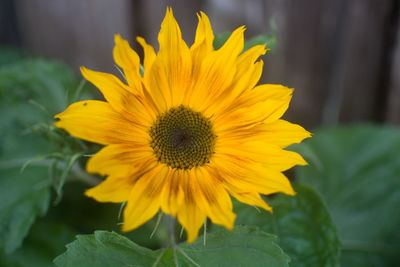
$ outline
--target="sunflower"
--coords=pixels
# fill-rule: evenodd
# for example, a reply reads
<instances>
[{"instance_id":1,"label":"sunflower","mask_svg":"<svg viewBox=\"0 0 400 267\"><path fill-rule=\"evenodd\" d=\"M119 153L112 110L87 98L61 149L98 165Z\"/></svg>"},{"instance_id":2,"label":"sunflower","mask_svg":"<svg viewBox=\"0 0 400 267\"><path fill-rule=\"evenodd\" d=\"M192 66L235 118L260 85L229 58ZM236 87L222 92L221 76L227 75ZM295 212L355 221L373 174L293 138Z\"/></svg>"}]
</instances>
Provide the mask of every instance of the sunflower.
<instances>
[{"instance_id":1,"label":"sunflower","mask_svg":"<svg viewBox=\"0 0 400 267\"><path fill-rule=\"evenodd\" d=\"M170 8L168 8L158 36L159 46L158 52L141 37L136 38L144 50L143 73L141 69L140 58L124 39L116 34L113 58L122 71L123 81L111 74L81 68L82 75L100 90L106 101L90 100L73 103L63 112L55 116L58 120L56 126L64 129L74 136L106 146L88 161L87 172L107 176L102 183L86 191L86 195L100 202L127 202L123 215L123 231L130 231L142 225L161 211L177 219L187 232L188 242L195 240L201 227L207 218L216 223L232 230L235 218L231 196L241 202L271 211L271 207L260 196L280 192L290 195L296 194L289 181L282 172L296 165L306 165L304 159L299 154L283 149L289 145L300 142L311 134L299 126L280 119L288 107L293 90L280 85L266 84L257 85L263 70L263 61L257 59L266 53L265 45L257 45L244 52L244 27L236 28L220 49L213 49L214 34L208 18L204 13L200 13L194 42L189 48L182 38L180 29Z\"/></svg>"}]
</instances>

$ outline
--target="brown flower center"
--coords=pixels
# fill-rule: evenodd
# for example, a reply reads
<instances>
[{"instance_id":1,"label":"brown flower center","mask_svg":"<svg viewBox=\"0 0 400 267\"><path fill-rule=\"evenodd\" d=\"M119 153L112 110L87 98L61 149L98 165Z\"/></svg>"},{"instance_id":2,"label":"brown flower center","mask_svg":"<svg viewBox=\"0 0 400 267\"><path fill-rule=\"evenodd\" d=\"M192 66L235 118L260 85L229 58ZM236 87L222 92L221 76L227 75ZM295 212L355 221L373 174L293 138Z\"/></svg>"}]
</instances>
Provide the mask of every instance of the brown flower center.
<instances>
[{"instance_id":1,"label":"brown flower center","mask_svg":"<svg viewBox=\"0 0 400 267\"><path fill-rule=\"evenodd\" d=\"M182 105L177 107L172 108L163 114L159 116L151 128L149 132L151 139L151 146L158 161L163 163L173 168L189 170L195 167L204 165L209 162L214 151L216 136L213 131L211 122L199 112L196 112Z\"/></svg>"}]
</instances>

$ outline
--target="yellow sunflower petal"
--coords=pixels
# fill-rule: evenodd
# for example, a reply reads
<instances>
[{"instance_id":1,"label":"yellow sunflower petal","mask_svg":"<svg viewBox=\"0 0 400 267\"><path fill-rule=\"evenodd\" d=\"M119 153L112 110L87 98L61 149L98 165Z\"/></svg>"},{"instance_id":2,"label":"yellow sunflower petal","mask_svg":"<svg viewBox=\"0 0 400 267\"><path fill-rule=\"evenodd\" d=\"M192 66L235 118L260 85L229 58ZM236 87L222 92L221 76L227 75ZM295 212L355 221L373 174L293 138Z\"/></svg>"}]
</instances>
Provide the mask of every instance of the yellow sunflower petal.
<instances>
[{"instance_id":1,"label":"yellow sunflower petal","mask_svg":"<svg viewBox=\"0 0 400 267\"><path fill-rule=\"evenodd\" d=\"M221 140L219 145L220 146L216 148L219 154L232 156L239 155L245 160L259 162L275 170L280 171L284 171L297 165L307 165L307 163L300 154L290 151L285 150L275 145L260 141L252 141L239 143L231 142L222 143L223 141Z\"/></svg>"},{"instance_id":2,"label":"yellow sunflower petal","mask_svg":"<svg viewBox=\"0 0 400 267\"><path fill-rule=\"evenodd\" d=\"M156 57L156 54L154 48L146 42L144 38L140 37L137 37L137 42L142 46L144 53L144 60L143 64L144 68L144 75L146 76L150 71L152 65Z\"/></svg>"},{"instance_id":3,"label":"yellow sunflower petal","mask_svg":"<svg viewBox=\"0 0 400 267\"><path fill-rule=\"evenodd\" d=\"M280 172L257 163L248 162L244 162L240 159L229 156L219 155L214 157L212 164L212 167L217 174L227 184L237 192L257 192L263 194L269 194L279 192L291 195L293 195L294 191L287 177Z\"/></svg>"},{"instance_id":4,"label":"yellow sunflower petal","mask_svg":"<svg viewBox=\"0 0 400 267\"><path fill-rule=\"evenodd\" d=\"M210 218L213 223L222 225L229 229L233 229L234 221L236 217L232 210L232 204L231 199L229 195L223 185L221 181L217 179L203 168L198 168L194 170L194 176L197 180L193 179L192 187L197 188L198 194L195 196L196 202L198 205Z\"/></svg>"},{"instance_id":5,"label":"yellow sunflower petal","mask_svg":"<svg viewBox=\"0 0 400 267\"><path fill-rule=\"evenodd\" d=\"M91 173L98 173L102 175L108 175L114 174L123 175L127 175L140 164L143 163L143 159L147 159L153 157L153 152L146 142L142 143L133 143L131 144L127 143L123 144L114 144L106 146L93 156L89 160L86 166L87 171Z\"/></svg>"},{"instance_id":6,"label":"yellow sunflower petal","mask_svg":"<svg viewBox=\"0 0 400 267\"><path fill-rule=\"evenodd\" d=\"M89 141L101 144L106 144L130 142L134 142L135 138L135 135L139 134L138 128L123 117L118 113L106 102L93 100L88 100L73 103L64 111L54 116L59 120L55 122L55 126L62 128L69 132L72 135Z\"/></svg>"},{"instance_id":7,"label":"yellow sunflower petal","mask_svg":"<svg viewBox=\"0 0 400 267\"><path fill-rule=\"evenodd\" d=\"M244 35L245 27L240 27L234 31L223 46L218 50L214 51L204 58L199 69L199 73L193 75L197 78L193 86L193 94L189 100L188 104L197 110L204 111L223 91L231 85L236 71L236 59L242 51L244 46Z\"/></svg>"},{"instance_id":8,"label":"yellow sunflower petal","mask_svg":"<svg viewBox=\"0 0 400 267\"><path fill-rule=\"evenodd\" d=\"M129 196L127 205L124 211L124 218L123 231L129 231L137 228L152 218L158 211L160 207L160 198L167 169L165 166L158 165L138 179L131 191Z\"/></svg>"},{"instance_id":9,"label":"yellow sunflower petal","mask_svg":"<svg viewBox=\"0 0 400 267\"><path fill-rule=\"evenodd\" d=\"M125 177L113 176L109 176L106 180L102 182L98 185L92 188L88 189L85 193L85 195L94 199L99 202L111 202L118 203L122 202L127 201L130 193L134 185L134 181L132 181L130 177L126 176Z\"/></svg>"},{"instance_id":10,"label":"yellow sunflower petal","mask_svg":"<svg viewBox=\"0 0 400 267\"><path fill-rule=\"evenodd\" d=\"M238 108L240 106L236 103L236 99L240 97L245 91L253 89L259 80L261 76L263 68L263 61L261 60L253 64L247 64L246 69L239 74L235 75L234 81L232 82L232 86L227 89L204 111L208 114L212 114L217 116L221 114L228 114L233 107L226 103L234 103L235 107L233 108Z\"/></svg>"},{"instance_id":11,"label":"yellow sunflower petal","mask_svg":"<svg viewBox=\"0 0 400 267\"><path fill-rule=\"evenodd\" d=\"M227 109L217 114L213 119L216 121L215 128L218 135L226 133L230 133L240 128L254 127L258 124L265 123L271 123L281 118L288 108L292 95L292 90L281 87L277 91L275 87L267 87L273 90L267 90L263 91L257 87L249 92L244 94Z\"/></svg>"},{"instance_id":12,"label":"yellow sunflower petal","mask_svg":"<svg viewBox=\"0 0 400 267\"><path fill-rule=\"evenodd\" d=\"M178 211L177 216L179 222L184 228L187 232L188 236L188 243L193 242L197 238L199 229L201 228L204 223L206 219L206 213L199 208L196 204L196 192L191 184L190 184L193 180L193 173L189 172L181 172L181 183L184 193L184 203Z\"/></svg>"},{"instance_id":13,"label":"yellow sunflower petal","mask_svg":"<svg viewBox=\"0 0 400 267\"><path fill-rule=\"evenodd\" d=\"M160 47L159 52L150 70L149 77L145 79L148 89L151 93L155 102L160 106L162 111L166 110L167 108L181 104L185 94L191 81L191 75L192 67L190 51L183 39L181 33L179 26L174 17L171 9L168 9L162 23L158 38Z\"/></svg>"},{"instance_id":14,"label":"yellow sunflower petal","mask_svg":"<svg viewBox=\"0 0 400 267\"><path fill-rule=\"evenodd\" d=\"M180 183L180 179L182 175L180 170L170 170L167 174L163 191L162 196L161 207L164 212L173 216L175 216L181 207L184 201L184 193L182 187Z\"/></svg>"},{"instance_id":15,"label":"yellow sunflower petal","mask_svg":"<svg viewBox=\"0 0 400 267\"><path fill-rule=\"evenodd\" d=\"M198 15L198 24L197 28L194 42L190 49L193 61L192 66L193 64L193 81L197 80L200 73L200 68L204 58L214 50L213 46L214 34L209 20L206 14L202 12ZM186 95L185 102L186 103L188 102L191 96L191 90L189 90Z\"/></svg>"},{"instance_id":16,"label":"yellow sunflower petal","mask_svg":"<svg viewBox=\"0 0 400 267\"><path fill-rule=\"evenodd\" d=\"M299 125L288 122L284 120L278 120L271 123L262 125L262 129L259 133L260 138L267 143L273 144L283 148L288 146L292 144L299 143L306 138L311 137L311 133L307 131Z\"/></svg>"},{"instance_id":17,"label":"yellow sunflower petal","mask_svg":"<svg viewBox=\"0 0 400 267\"><path fill-rule=\"evenodd\" d=\"M125 77L129 85L129 89L131 89L133 93L141 94L142 90L140 75L140 61L139 57L136 52L132 49L127 41L123 39L120 35L116 34L114 38L115 40L115 46L113 52L114 59L117 65L121 67L125 75Z\"/></svg>"},{"instance_id":18,"label":"yellow sunflower petal","mask_svg":"<svg viewBox=\"0 0 400 267\"><path fill-rule=\"evenodd\" d=\"M254 87L258 82L261 76L263 67L263 60L256 62L257 59L266 53L266 49L264 45L256 45L246 51L238 57L237 62L237 71L235 75L235 80L233 88L231 90L232 94L235 98L243 93L243 92L254 88Z\"/></svg>"},{"instance_id":19,"label":"yellow sunflower petal","mask_svg":"<svg viewBox=\"0 0 400 267\"><path fill-rule=\"evenodd\" d=\"M225 111L230 112L244 108L253 106L257 104L264 103L269 100L272 101L276 101L276 103L284 102L285 104L288 100L290 103L290 99L293 93L293 89L281 85L275 84L264 84L256 86L254 89L247 91L240 95L240 97L236 99L231 104Z\"/></svg>"},{"instance_id":20,"label":"yellow sunflower petal","mask_svg":"<svg viewBox=\"0 0 400 267\"><path fill-rule=\"evenodd\" d=\"M213 47L214 35L210 21L208 17L204 12L200 12L197 16L198 16L198 23L196 31L195 40L193 44L190 49L192 53L192 56L200 61L201 60L201 56L205 56L210 52L214 50Z\"/></svg>"},{"instance_id":21,"label":"yellow sunflower petal","mask_svg":"<svg viewBox=\"0 0 400 267\"><path fill-rule=\"evenodd\" d=\"M131 93L126 85L121 82L118 78L111 74L94 71L90 70L86 68L82 67L81 70L83 76L89 81L93 84L101 91L105 98L116 111L123 115L131 121L146 127L154 120L156 113L148 107L144 106L144 102L140 101L139 97Z\"/></svg>"},{"instance_id":22,"label":"yellow sunflower petal","mask_svg":"<svg viewBox=\"0 0 400 267\"><path fill-rule=\"evenodd\" d=\"M254 192L238 192L230 186L228 184L229 191L231 195L241 202L248 205L260 207L267 211L272 211L272 207L267 204L261 197L258 193Z\"/></svg>"}]
</instances>

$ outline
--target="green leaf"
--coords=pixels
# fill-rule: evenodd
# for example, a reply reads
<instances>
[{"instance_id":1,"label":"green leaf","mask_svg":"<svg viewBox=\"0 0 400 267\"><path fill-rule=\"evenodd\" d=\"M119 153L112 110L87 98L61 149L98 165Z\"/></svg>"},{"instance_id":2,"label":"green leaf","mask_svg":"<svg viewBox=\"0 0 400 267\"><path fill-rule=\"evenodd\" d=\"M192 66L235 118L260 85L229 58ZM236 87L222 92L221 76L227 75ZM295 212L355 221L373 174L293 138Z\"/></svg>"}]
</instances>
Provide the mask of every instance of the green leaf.
<instances>
[{"instance_id":1,"label":"green leaf","mask_svg":"<svg viewBox=\"0 0 400 267\"><path fill-rule=\"evenodd\" d=\"M215 35L214 39L213 44L214 49L218 49L222 47L223 45L227 40L230 37L231 33L232 32L222 32L224 33L220 33L216 35Z\"/></svg>"},{"instance_id":2,"label":"green leaf","mask_svg":"<svg viewBox=\"0 0 400 267\"><path fill-rule=\"evenodd\" d=\"M264 45L269 49L274 49L276 45L277 40L275 35L262 34L264 35L259 35L252 38L245 42L244 51L245 51L252 47L256 45Z\"/></svg>"},{"instance_id":3,"label":"green leaf","mask_svg":"<svg viewBox=\"0 0 400 267\"><path fill-rule=\"evenodd\" d=\"M50 190L52 182L48 174L48 166L42 161L37 161L28 166L21 172L22 167L28 160L49 154L53 147L50 142L35 132L34 125L45 122L52 123L52 114L59 111L67 105L66 90L71 87L76 88L77 82L71 71L61 64L39 60L23 60L0 69L0 112L1 116L0 125L0 193L1 197L0 208L0 247L7 252L11 252L20 246L36 217L44 215L48 209L50 198Z\"/></svg>"},{"instance_id":4,"label":"green leaf","mask_svg":"<svg viewBox=\"0 0 400 267\"><path fill-rule=\"evenodd\" d=\"M41 216L45 214L49 206L50 194L49 188L50 182L48 181L45 168L35 167L23 174L20 173L19 168L14 168L10 170L1 170L0 185L0 193L1 197L0 208L0 245L4 248L7 253L14 251L21 244L23 239L27 234L32 224L37 216Z\"/></svg>"},{"instance_id":5,"label":"green leaf","mask_svg":"<svg viewBox=\"0 0 400 267\"><path fill-rule=\"evenodd\" d=\"M277 266L281 267L288 266L289 259L279 247L276 243L276 237L265 233L255 228L239 227L232 232L222 231L207 235L207 244L203 246L203 241L200 239L192 245L184 244L177 246L174 250L170 249L163 249L155 251L137 245L128 239L113 232L97 231L92 235L78 236L77 240L67 245L67 251L55 259L55 264L59 267L78 267L82 266L105 267L144 266L176 266L176 262L180 266L217 266L221 267L226 266L246 266L250 267L255 266Z\"/></svg>"},{"instance_id":6,"label":"green leaf","mask_svg":"<svg viewBox=\"0 0 400 267\"><path fill-rule=\"evenodd\" d=\"M223 230L213 233L207 235L206 242L206 246L204 246L202 238L200 238L192 245L183 244L179 247L184 251L184 254L178 252L180 261L187 263L189 266L193 266L193 261L200 266L220 266L218 267L241 266L253 267L260 266L267 266L271 267L278 266L288 266L289 258L276 243L276 236L261 231L257 228L237 226L233 232ZM185 253L191 260L184 256Z\"/></svg>"},{"instance_id":7,"label":"green leaf","mask_svg":"<svg viewBox=\"0 0 400 267\"><path fill-rule=\"evenodd\" d=\"M65 248L64 245L74 238L74 232L64 225L63 225L52 222L41 221L34 224L22 247L11 254L8 254L0 252L0 266L7 267L29 267L33 266L46 267L54 267L53 258L63 252Z\"/></svg>"},{"instance_id":8,"label":"green leaf","mask_svg":"<svg viewBox=\"0 0 400 267\"><path fill-rule=\"evenodd\" d=\"M306 156L311 155L309 166L297 169L299 180L315 188L323 197L337 226L342 244L342 254L341 261L343 266L396 266L400 260L400 233L398 229L400 222L400 182L399 178L400 170L400 133L398 129L375 126L355 126L321 129L315 132L314 137L307 141L302 145L295 148Z\"/></svg>"},{"instance_id":9,"label":"green leaf","mask_svg":"<svg viewBox=\"0 0 400 267\"><path fill-rule=\"evenodd\" d=\"M273 233L278 236L279 244L282 248L290 257L292 266L316 267L325 266L338 266L338 254L340 247L335 227L320 197L310 188L300 185L296 185L295 189L297 193L294 197L282 195L277 196L269 201L274 209L274 213L270 213L263 211L258 211L254 208L237 202L235 209L237 212L236 224L254 225L258 226L262 231Z\"/></svg>"},{"instance_id":10,"label":"green leaf","mask_svg":"<svg viewBox=\"0 0 400 267\"><path fill-rule=\"evenodd\" d=\"M98 231L91 235L81 235L77 236L77 240L67 245L67 251L55 259L54 262L58 267L84 267L88 266L95 267L112 267L135 266L151 266L158 258L161 252L154 251L137 245L128 239L114 232Z\"/></svg>"}]
</instances>

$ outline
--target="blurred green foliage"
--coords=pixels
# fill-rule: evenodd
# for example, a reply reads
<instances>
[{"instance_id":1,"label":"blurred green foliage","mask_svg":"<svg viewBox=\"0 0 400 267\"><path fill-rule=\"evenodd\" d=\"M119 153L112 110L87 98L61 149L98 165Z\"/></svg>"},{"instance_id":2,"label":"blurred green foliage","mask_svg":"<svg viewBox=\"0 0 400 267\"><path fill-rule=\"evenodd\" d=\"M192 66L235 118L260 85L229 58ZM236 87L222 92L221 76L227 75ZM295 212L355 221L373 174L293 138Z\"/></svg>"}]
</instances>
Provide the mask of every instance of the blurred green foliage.
<instances>
[{"instance_id":1,"label":"blurred green foliage","mask_svg":"<svg viewBox=\"0 0 400 267\"><path fill-rule=\"evenodd\" d=\"M0 166L1 174L0 187L2 199L0 207L0 247L4 247L7 252L11 252L19 246L27 233L36 216L43 216L48 209L50 198L50 189L52 181L48 173L48 167L43 163L23 169L24 164L30 160L43 158L52 151L52 143L42 136L50 132L48 130L51 126L51 114L61 107L65 107L66 103L64 96L65 88L74 86L72 72L59 64L30 59L13 61L9 58L10 64L0 69L0 111L2 115L0 123Z\"/></svg>"},{"instance_id":2,"label":"blurred green foliage","mask_svg":"<svg viewBox=\"0 0 400 267\"><path fill-rule=\"evenodd\" d=\"M280 195L267 200L273 208L273 213L269 213L264 211L258 211L254 208L240 203L236 203L235 211L237 212L236 225L253 225L268 233L273 233L279 237L279 244L282 248L290 257L292 266L301 267L338 266L340 245L337 235L335 226L332 221L328 212L319 195L313 190L306 186L298 184L294 187L297 193L295 197Z\"/></svg>"},{"instance_id":3,"label":"blurred green foliage","mask_svg":"<svg viewBox=\"0 0 400 267\"><path fill-rule=\"evenodd\" d=\"M329 128L316 131L314 137L297 148L308 159L311 165L298 169L298 177L300 182L305 183L313 187L321 194L331 213L333 220L336 224L342 243L341 261L343 266L397 266L400 259L400 233L398 229L400 222L400 155L400 129L377 126L362 125L358 126Z\"/></svg>"}]
</instances>

